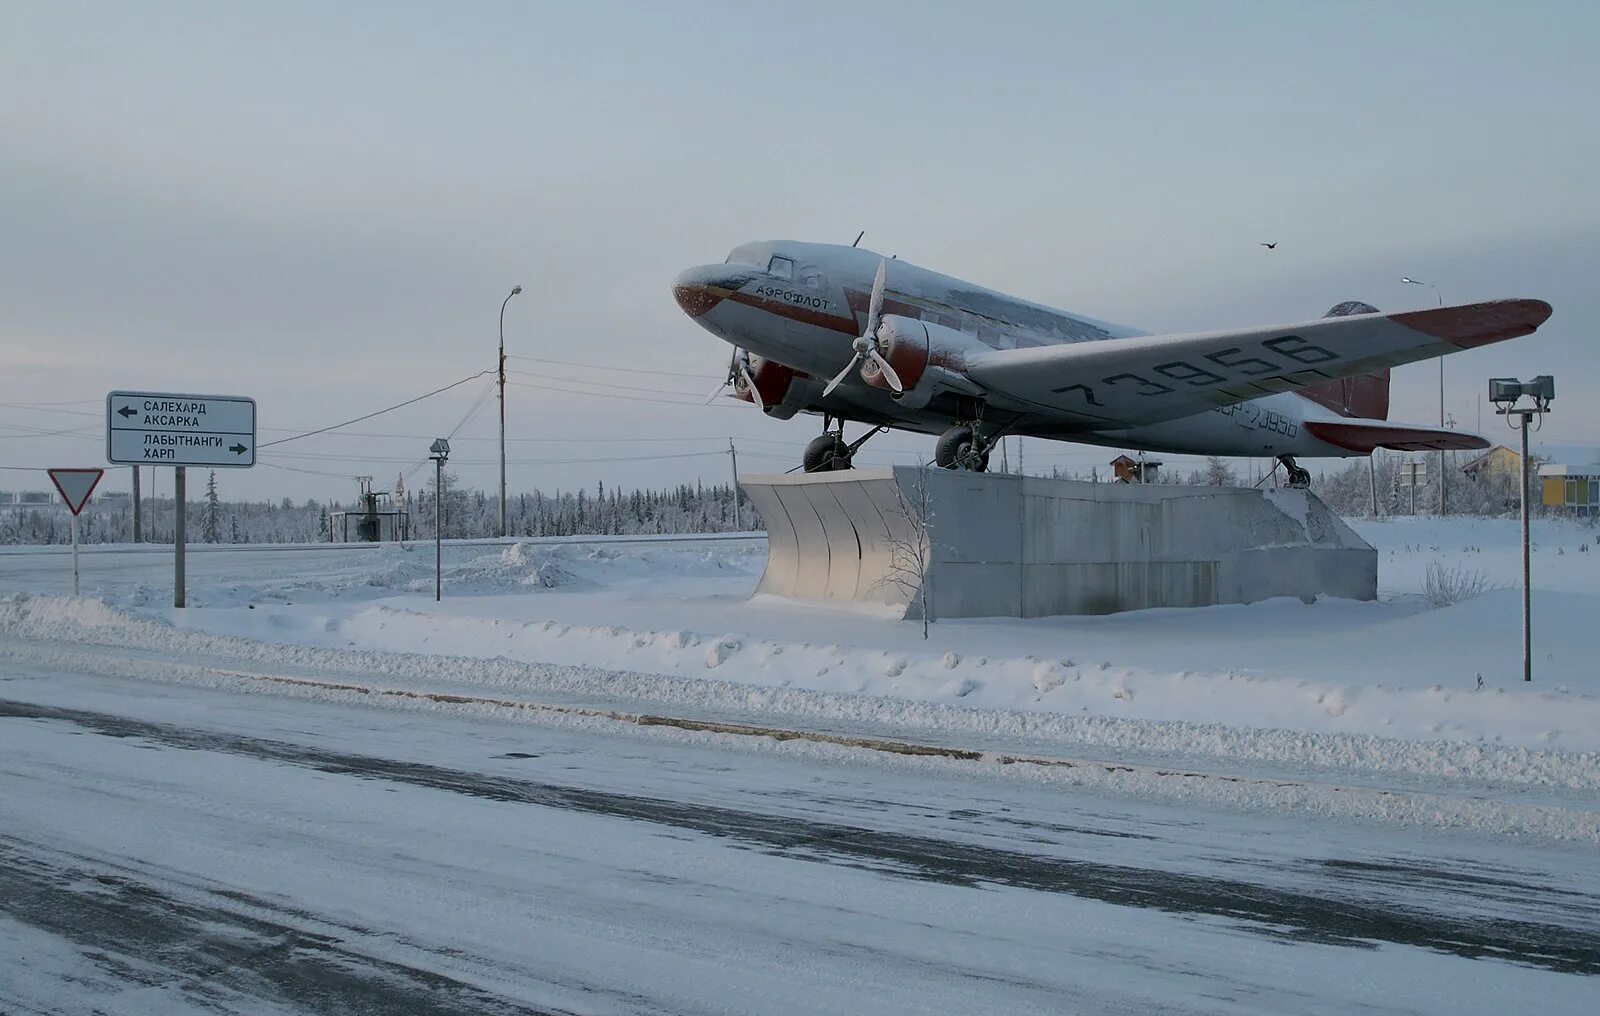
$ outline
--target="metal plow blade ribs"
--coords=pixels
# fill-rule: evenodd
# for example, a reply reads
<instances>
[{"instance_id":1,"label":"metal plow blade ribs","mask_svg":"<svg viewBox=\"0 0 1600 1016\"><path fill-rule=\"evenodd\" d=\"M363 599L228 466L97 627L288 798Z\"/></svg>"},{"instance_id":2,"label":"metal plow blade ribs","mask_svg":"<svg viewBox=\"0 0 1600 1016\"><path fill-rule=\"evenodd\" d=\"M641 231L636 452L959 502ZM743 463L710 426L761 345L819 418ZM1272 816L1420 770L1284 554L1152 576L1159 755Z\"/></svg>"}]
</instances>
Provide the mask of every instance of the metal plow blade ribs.
<instances>
[{"instance_id":1,"label":"metal plow blade ribs","mask_svg":"<svg viewBox=\"0 0 1600 1016\"><path fill-rule=\"evenodd\" d=\"M837 473L762 475L741 478L741 484L767 524L769 556L757 593L796 599L842 602L866 602L905 607L917 593L917 568L906 554L922 554L911 495L903 506L896 473L909 474L914 485L917 470L854 469Z\"/></svg>"}]
</instances>

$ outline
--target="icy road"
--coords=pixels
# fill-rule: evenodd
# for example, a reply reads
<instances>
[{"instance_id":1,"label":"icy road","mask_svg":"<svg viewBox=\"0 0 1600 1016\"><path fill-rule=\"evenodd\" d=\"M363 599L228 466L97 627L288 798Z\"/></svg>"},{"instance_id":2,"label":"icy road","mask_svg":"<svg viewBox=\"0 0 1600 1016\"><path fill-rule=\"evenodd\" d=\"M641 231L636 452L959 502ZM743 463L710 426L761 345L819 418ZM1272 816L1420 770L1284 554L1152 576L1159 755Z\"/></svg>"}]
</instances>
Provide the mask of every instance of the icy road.
<instances>
[{"instance_id":1,"label":"icy road","mask_svg":"<svg viewBox=\"0 0 1600 1016\"><path fill-rule=\"evenodd\" d=\"M73 667L4 662L0 685L0 1010L7 1013L352 1012L460 1013L847 1012L1422 1012L1591 1011L1600 986L1600 884L1592 846L1514 842L1448 830L1362 827L1288 814L1213 811L1027 784L955 760L886 759L874 752L602 722L519 723L116 679Z\"/></svg>"}]
</instances>

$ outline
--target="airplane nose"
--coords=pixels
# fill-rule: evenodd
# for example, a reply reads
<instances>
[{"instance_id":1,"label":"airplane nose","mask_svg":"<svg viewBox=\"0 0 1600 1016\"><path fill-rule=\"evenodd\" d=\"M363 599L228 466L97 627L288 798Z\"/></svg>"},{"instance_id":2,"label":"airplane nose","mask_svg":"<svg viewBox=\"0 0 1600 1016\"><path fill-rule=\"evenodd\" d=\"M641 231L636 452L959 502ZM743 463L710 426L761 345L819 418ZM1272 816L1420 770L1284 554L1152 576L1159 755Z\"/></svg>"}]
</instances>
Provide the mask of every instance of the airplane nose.
<instances>
[{"instance_id":1,"label":"airplane nose","mask_svg":"<svg viewBox=\"0 0 1600 1016\"><path fill-rule=\"evenodd\" d=\"M714 308L730 293L738 290L750 280L749 273L732 270L726 265L711 265L690 268L679 274L673 284L673 295L679 305L689 317L700 318Z\"/></svg>"}]
</instances>

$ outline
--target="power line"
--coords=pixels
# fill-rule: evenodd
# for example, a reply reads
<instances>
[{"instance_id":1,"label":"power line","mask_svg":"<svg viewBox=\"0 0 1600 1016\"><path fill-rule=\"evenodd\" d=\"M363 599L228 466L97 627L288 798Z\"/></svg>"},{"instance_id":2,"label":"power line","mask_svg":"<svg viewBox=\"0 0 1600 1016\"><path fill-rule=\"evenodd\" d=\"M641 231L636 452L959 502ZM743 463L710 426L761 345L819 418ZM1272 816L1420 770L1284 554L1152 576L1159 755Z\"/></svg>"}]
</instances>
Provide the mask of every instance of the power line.
<instances>
[{"instance_id":1,"label":"power line","mask_svg":"<svg viewBox=\"0 0 1600 1016\"><path fill-rule=\"evenodd\" d=\"M493 370L484 370L475 374L403 402L336 424L292 436L258 444L258 449L290 442L334 430L384 414L413 404L481 377L495 373Z\"/></svg>"},{"instance_id":2,"label":"power line","mask_svg":"<svg viewBox=\"0 0 1600 1016\"><path fill-rule=\"evenodd\" d=\"M688 398L704 398L701 394L651 387L643 387L600 381L595 381L583 378L573 378L523 371L508 370L508 374L524 377L533 377L547 381L586 385L593 387L612 388L632 392L641 392L657 395L673 395Z\"/></svg>"},{"instance_id":3,"label":"power line","mask_svg":"<svg viewBox=\"0 0 1600 1016\"><path fill-rule=\"evenodd\" d=\"M103 414L78 410L58 409L48 408L38 404L0 402L1 408L27 409L39 412L45 412L94 418L103 418Z\"/></svg>"},{"instance_id":4,"label":"power line","mask_svg":"<svg viewBox=\"0 0 1600 1016\"><path fill-rule=\"evenodd\" d=\"M352 474L323 471L283 465L258 459L256 464L264 467L281 470L304 474L348 479L352 478Z\"/></svg>"},{"instance_id":5,"label":"power line","mask_svg":"<svg viewBox=\"0 0 1600 1016\"><path fill-rule=\"evenodd\" d=\"M603 398L620 401L643 402L697 408L708 408L719 406L726 408L735 408L725 402L714 402L709 406L695 399L681 400L672 400L620 394L609 392L589 391L544 385L528 382L506 382L511 386L575 395Z\"/></svg>"},{"instance_id":6,"label":"power line","mask_svg":"<svg viewBox=\"0 0 1600 1016\"><path fill-rule=\"evenodd\" d=\"M0 428L20 431L24 433L9 436L10 440L29 438L60 436L81 436L100 430L95 427L68 428L57 430L45 430L16 424L0 423Z\"/></svg>"},{"instance_id":7,"label":"power line","mask_svg":"<svg viewBox=\"0 0 1600 1016\"><path fill-rule=\"evenodd\" d=\"M544 358L507 354L507 359L519 360L587 369L593 369L611 372L615 371L652 376L678 377L699 380L714 380L716 375L705 373L689 373L660 370L623 367L619 366L556 360Z\"/></svg>"}]
</instances>

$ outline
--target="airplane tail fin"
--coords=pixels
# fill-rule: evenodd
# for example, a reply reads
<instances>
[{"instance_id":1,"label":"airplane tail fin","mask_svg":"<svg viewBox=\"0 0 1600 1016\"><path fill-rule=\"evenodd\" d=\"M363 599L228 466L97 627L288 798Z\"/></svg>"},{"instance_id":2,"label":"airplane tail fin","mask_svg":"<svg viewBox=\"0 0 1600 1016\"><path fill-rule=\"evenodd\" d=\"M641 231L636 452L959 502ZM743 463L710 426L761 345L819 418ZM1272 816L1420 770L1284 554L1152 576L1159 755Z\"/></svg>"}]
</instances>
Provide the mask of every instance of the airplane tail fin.
<instances>
[{"instance_id":1,"label":"airplane tail fin","mask_svg":"<svg viewBox=\"0 0 1600 1016\"><path fill-rule=\"evenodd\" d=\"M1373 420L1387 420L1389 408L1390 372L1387 367L1381 370L1320 385L1301 389L1301 394L1343 416ZM1344 301L1331 308L1323 317L1337 317L1380 312L1375 307L1362 301Z\"/></svg>"}]
</instances>

